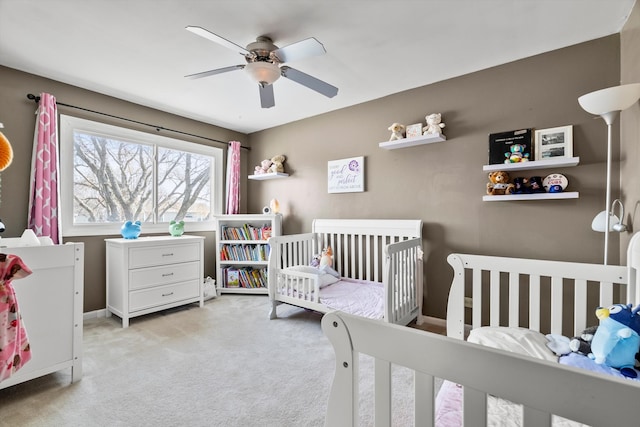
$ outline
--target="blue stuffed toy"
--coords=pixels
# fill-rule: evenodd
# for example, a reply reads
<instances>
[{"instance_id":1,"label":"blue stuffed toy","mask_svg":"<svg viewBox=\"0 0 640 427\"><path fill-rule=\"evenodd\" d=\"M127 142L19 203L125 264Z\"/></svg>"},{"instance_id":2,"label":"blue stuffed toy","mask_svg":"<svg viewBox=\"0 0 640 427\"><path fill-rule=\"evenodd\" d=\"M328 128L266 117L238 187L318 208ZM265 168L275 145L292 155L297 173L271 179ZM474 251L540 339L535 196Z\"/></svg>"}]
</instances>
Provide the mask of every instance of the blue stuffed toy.
<instances>
[{"instance_id":1,"label":"blue stuffed toy","mask_svg":"<svg viewBox=\"0 0 640 427\"><path fill-rule=\"evenodd\" d=\"M137 239L141 232L141 222L139 221L131 222L133 221L126 221L121 228L121 234L123 238L128 239Z\"/></svg>"},{"instance_id":2,"label":"blue stuffed toy","mask_svg":"<svg viewBox=\"0 0 640 427\"><path fill-rule=\"evenodd\" d=\"M589 357L599 364L603 364L620 370L622 375L636 379L638 373L634 370L636 355L640 348L640 306L633 309L631 304L616 304L606 308L599 307L595 312L600 322L591 342L591 353Z\"/></svg>"}]
</instances>

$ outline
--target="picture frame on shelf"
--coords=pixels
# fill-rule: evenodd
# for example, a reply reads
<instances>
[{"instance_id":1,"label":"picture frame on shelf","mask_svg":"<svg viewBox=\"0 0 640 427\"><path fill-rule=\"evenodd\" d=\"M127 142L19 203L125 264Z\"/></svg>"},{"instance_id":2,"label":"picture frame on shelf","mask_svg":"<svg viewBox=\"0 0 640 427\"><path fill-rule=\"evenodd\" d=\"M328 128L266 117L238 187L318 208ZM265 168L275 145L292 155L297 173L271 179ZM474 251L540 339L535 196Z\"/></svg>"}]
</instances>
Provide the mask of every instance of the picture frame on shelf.
<instances>
[{"instance_id":1,"label":"picture frame on shelf","mask_svg":"<svg viewBox=\"0 0 640 427\"><path fill-rule=\"evenodd\" d=\"M408 125L406 128L406 138L411 138L419 136L423 135L422 134L422 126L421 122L416 124Z\"/></svg>"},{"instance_id":2,"label":"picture frame on shelf","mask_svg":"<svg viewBox=\"0 0 640 427\"><path fill-rule=\"evenodd\" d=\"M535 132L535 161L555 158L569 158L573 157L573 125L564 126L537 130Z\"/></svg>"}]
</instances>

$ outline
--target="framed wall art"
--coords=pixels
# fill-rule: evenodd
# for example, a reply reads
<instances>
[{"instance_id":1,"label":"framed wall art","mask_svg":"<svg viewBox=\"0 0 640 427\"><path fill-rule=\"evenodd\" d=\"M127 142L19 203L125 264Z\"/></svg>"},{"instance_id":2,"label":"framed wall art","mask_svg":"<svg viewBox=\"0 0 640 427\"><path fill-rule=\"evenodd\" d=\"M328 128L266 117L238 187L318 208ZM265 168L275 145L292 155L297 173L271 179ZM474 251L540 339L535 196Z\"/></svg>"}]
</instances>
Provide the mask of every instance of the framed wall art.
<instances>
[{"instance_id":1,"label":"framed wall art","mask_svg":"<svg viewBox=\"0 0 640 427\"><path fill-rule=\"evenodd\" d=\"M535 133L535 160L542 160L561 157L569 158L573 157L573 138L572 125L567 126L536 130Z\"/></svg>"},{"instance_id":2,"label":"framed wall art","mask_svg":"<svg viewBox=\"0 0 640 427\"><path fill-rule=\"evenodd\" d=\"M364 156L328 161L328 193L364 192Z\"/></svg>"}]
</instances>

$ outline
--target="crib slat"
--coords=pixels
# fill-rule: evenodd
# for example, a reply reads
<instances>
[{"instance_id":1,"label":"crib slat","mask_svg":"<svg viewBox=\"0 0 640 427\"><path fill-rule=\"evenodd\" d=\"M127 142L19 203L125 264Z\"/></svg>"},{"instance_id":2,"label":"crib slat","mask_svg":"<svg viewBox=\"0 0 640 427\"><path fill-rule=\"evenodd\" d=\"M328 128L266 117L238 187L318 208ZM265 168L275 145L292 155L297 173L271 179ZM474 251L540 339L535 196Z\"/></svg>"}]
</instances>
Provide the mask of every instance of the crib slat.
<instances>
[{"instance_id":1,"label":"crib slat","mask_svg":"<svg viewBox=\"0 0 640 427\"><path fill-rule=\"evenodd\" d=\"M529 307L529 329L532 329L536 331L540 331L541 304L540 287L540 276L536 275L529 275L529 301L530 299Z\"/></svg>"},{"instance_id":2,"label":"crib slat","mask_svg":"<svg viewBox=\"0 0 640 427\"><path fill-rule=\"evenodd\" d=\"M414 381L414 426L418 426L433 427L435 422L435 379L433 376L416 371L414 374L415 383Z\"/></svg>"},{"instance_id":3,"label":"crib slat","mask_svg":"<svg viewBox=\"0 0 640 427\"><path fill-rule=\"evenodd\" d=\"M519 290L520 286L519 281L519 274L516 272L510 272L509 275L509 327L518 327L520 323L519 322L519 304L520 306Z\"/></svg>"},{"instance_id":4,"label":"crib slat","mask_svg":"<svg viewBox=\"0 0 640 427\"><path fill-rule=\"evenodd\" d=\"M376 358L374 363L375 379L375 395L374 400L375 410L375 414L374 418L376 427L386 427L391 426L392 415L391 406L391 363L380 359Z\"/></svg>"},{"instance_id":5,"label":"crib slat","mask_svg":"<svg viewBox=\"0 0 640 427\"><path fill-rule=\"evenodd\" d=\"M487 426L487 394L469 387L463 387L463 426L473 427L478 426Z\"/></svg>"},{"instance_id":6,"label":"crib slat","mask_svg":"<svg viewBox=\"0 0 640 427\"><path fill-rule=\"evenodd\" d=\"M551 333L556 334L562 334L562 323L563 301L562 277L553 276L551 280Z\"/></svg>"},{"instance_id":7,"label":"crib slat","mask_svg":"<svg viewBox=\"0 0 640 427\"><path fill-rule=\"evenodd\" d=\"M495 327L500 325L500 272L497 270L492 270L490 273L490 325Z\"/></svg>"},{"instance_id":8,"label":"crib slat","mask_svg":"<svg viewBox=\"0 0 640 427\"><path fill-rule=\"evenodd\" d=\"M587 280L575 280L574 289L574 321L573 336L579 336L586 327L587 319Z\"/></svg>"},{"instance_id":9,"label":"crib slat","mask_svg":"<svg viewBox=\"0 0 640 427\"><path fill-rule=\"evenodd\" d=\"M523 405L523 412L522 427L551 427L552 416L549 414Z\"/></svg>"},{"instance_id":10,"label":"crib slat","mask_svg":"<svg viewBox=\"0 0 640 427\"><path fill-rule=\"evenodd\" d=\"M481 326L482 318L482 271L479 269L473 269L472 276L472 323L474 329Z\"/></svg>"},{"instance_id":11,"label":"crib slat","mask_svg":"<svg viewBox=\"0 0 640 427\"><path fill-rule=\"evenodd\" d=\"M609 282L602 282L600 285L600 294L599 305L602 307L607 307L613 304L613 284Z\"/></svg>"}]
</instances>

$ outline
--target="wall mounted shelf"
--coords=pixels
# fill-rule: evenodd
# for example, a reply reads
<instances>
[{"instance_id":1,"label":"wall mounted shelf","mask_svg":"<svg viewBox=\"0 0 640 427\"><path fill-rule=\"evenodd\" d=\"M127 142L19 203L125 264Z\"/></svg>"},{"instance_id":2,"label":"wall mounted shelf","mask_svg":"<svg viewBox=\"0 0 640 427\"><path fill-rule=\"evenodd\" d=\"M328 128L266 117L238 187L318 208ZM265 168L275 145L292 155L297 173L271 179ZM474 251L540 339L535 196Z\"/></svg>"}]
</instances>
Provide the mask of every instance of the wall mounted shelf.
<instances>
[{"instance_id":1,"label":"wall mounted shelf","mask_svg":"<svg viewBox=\"0 0 640 427\"><path fill-rule=\"evenodd\" d=\"M491 202L508 201L520 201L537 200L560 199L574 199L579 198L579 192L562 192L560 193L544 193L526 194L504 195L487 195L483 196L483 201Z\"/></svg>"},{"instance_id":2,"label":"wall mounted shelf","mask_svg":"<svg viewBox=\"0 0 640 427\"><path fill-rule=\"evenodd\" d=\"M421 145L434 143L446 141L446 136L442 134L430 134L409 138L405 138L398 140L390 141L379 143L379 147L387 150L393 149L406 148Z\"/></svg>"},{"instance_id":3,"label":"wall mounted shelf","mask_svg":"<svg viewBox=\"0 0 640 427\"><path fill-rule=\"evenodd\" d=\"M276 179L285 178L289 176L289 174L283 173L264 173L266 174L250 175L249 174L248 179L253 180L265 180Z\"/></svg>"},{"instance_id":4,"label":"wall mounted shelf","mask_svg":"<svg viewBox=\"0 0 640 427\"><path fill-rule=\"evenodd\" d=\"M556 158L534 161L506 164L499 164L483 165L483 172L507 171L544 169L562 167L572 167L578 165L580 158L578 157L572 157L570 158Z\"/></svg>"}]
</instances>

